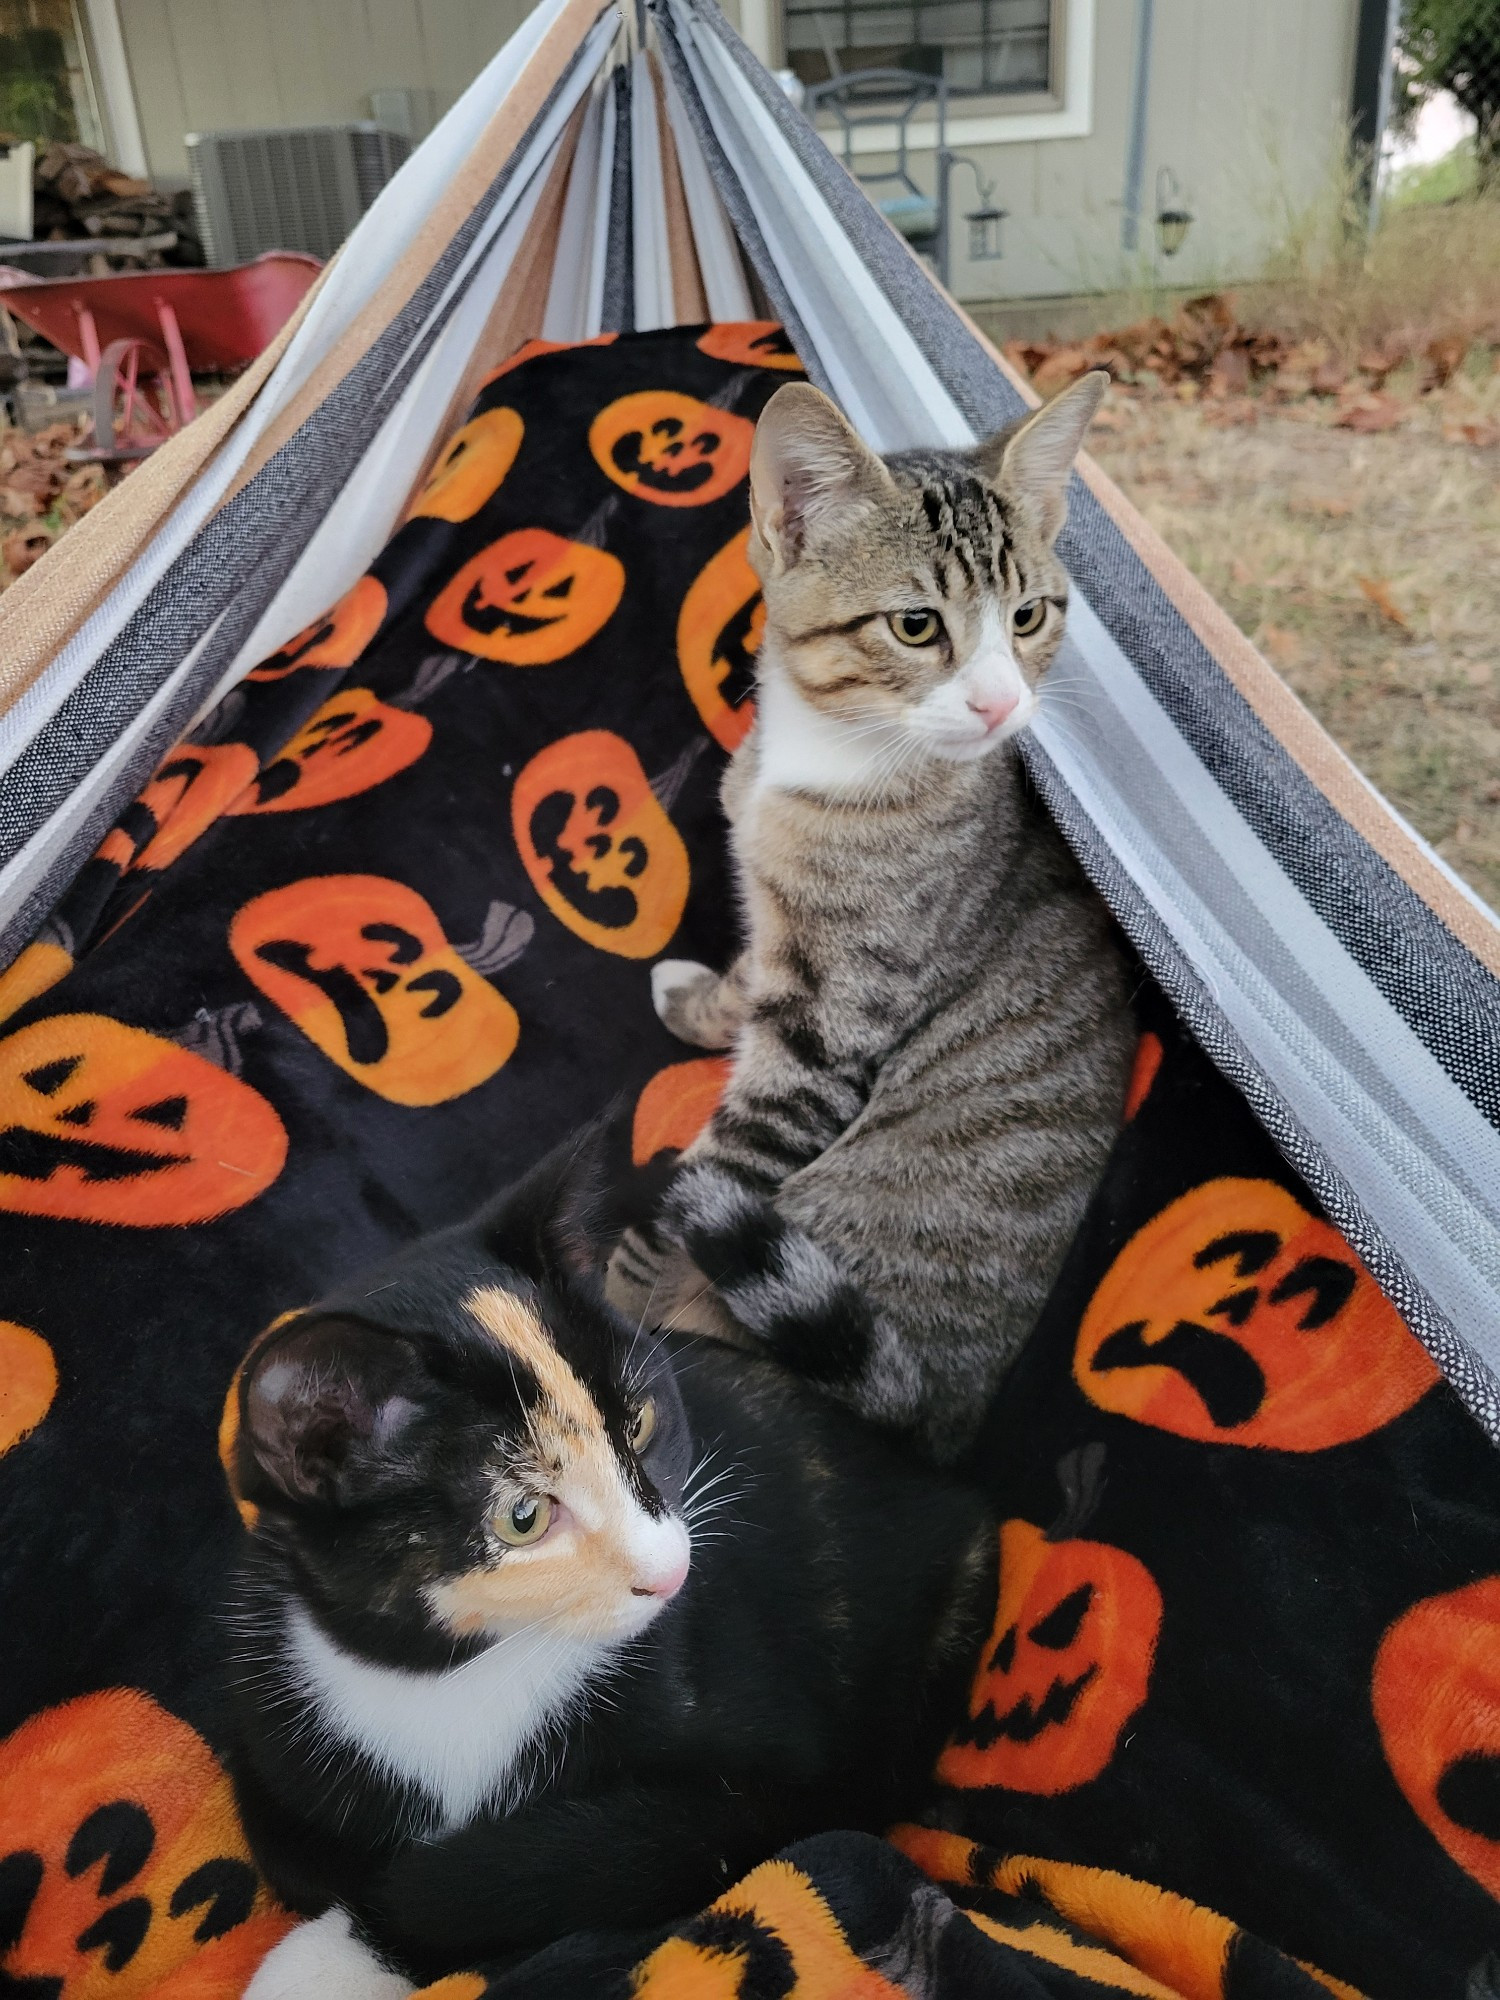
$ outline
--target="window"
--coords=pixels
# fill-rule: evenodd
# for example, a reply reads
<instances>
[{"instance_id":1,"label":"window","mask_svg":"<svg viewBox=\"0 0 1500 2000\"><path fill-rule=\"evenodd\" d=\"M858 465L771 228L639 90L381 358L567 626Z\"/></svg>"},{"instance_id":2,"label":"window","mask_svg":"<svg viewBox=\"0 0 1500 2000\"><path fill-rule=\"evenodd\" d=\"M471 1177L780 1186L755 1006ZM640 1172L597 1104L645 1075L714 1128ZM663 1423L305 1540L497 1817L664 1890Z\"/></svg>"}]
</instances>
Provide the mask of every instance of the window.
<instances>
[{"instance_id":1,"label":"window","mask_svg":"<svg viewBox=\"0 0 1500 2000\"><path fill-rule=\"evenodd\" d=\"M879 67L905 68L945 78L951 96L1056 95L1056 0L908 0L900 6L885 0L785 0L786 61L805 84L821 83L842 72Z\"/></svg>"},{"instance_id":2,"label":"window","mask_svg":"<svg viewBox=\"0 0 1500 2000\"><path fill-rule=\"evenodd\" d=\"M50 141L81 142L98 148L101 143L100 128L74 0L0 0L0 137L36 141L40 150Z\"/></svg>"}]
</instances>

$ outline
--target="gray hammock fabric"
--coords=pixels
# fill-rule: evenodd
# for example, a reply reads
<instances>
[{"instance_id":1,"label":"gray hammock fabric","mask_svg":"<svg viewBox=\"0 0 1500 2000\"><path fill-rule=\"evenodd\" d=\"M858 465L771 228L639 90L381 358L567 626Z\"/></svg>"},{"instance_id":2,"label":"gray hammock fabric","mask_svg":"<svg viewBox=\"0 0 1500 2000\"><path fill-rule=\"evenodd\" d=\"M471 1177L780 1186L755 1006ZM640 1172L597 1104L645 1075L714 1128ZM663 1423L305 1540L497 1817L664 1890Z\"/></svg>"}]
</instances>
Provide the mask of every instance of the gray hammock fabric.
<instances>
[{"instance_id":1,"label":"gray hammock fabric","mask_svg":"<svg viewBox=\"0 0 1500 2000\"><path fill-rule=\"evenodd\" d=\"M37 604L80 560L71 537L34 572L36 587L0 618L0 966L35 936L58 894L172 741L236 680L354 582L392 528L466 381L529 337L576 342L613 330L763 317L780 319L808 370L876 448L968 441L1019 413L1025 393L707 0L656 0L640 15L588 0L545 0L388 188L335 262L268 377L203 466L184 481L57 645L37 646ZM1373 792L1101 477L1076 481L1063 549L1075 586L1068 639L1023 749L1037 786L1133 943L1200 1042L1242 1093L1492 1437L1500 1432L1500 925Z\"/></svg>"}]
</instances>

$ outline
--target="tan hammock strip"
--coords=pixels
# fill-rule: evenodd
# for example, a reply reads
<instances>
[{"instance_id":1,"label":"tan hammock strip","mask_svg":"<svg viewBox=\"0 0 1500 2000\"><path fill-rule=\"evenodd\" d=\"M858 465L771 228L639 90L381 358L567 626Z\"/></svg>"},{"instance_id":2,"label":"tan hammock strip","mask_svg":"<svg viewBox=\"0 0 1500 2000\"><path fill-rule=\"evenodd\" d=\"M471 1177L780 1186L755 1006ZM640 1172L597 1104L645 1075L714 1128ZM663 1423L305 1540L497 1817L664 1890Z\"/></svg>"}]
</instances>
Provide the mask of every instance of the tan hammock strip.
<instances>
[{"instance_id":1,"label":"tan hammock strip","mask_svg":"<svg viewBox=\"0 0 1500 2000\"><path fill-rule=\"evenodd\" d=\"M415 295L525 135L567 67L579 43L604 9L600 0L570 0L482 131L470 154L432 209L402 258L303 387L257 441L226 500L247 483L292 436L358 362Z\"/></svg>"},{"instance_id":2,"label":"tan hammock strip","mask_svg":"<svg viewBox=\"0 0 1500 2000\"><path fill-rule=\"evenodd\" d=\"M704 323L710 316L668 110L659 61L653 50L648 60L654 86L675 320L680 326Z\"/></svg>"},{"instance_id":3,"label":"tan hammock strip","mask_svg":"<svg viewBox=\"0 0 1500 2000\"><path fill-rule=\"evenodd\" d=\"M586 115L586 105L580 105L563 135L559 151L528 228L502 284L463 375L448 404L408 498L415 497L462 422L488 376L528 340L538 337L544 319L556 240L578 138Z\"/></svg>"},{"instance_id":4,"label":"tan hammock strip","mask_svg":"<svg viewBox=\"0 0 1500 2000\"><path fill-rule=\"evenodd\" d=\"M1177 610L1265 726L1334 807L1483 965L1500 976L1500 921L1470 901L1420 847L1329 734L1103 470L1084 453L1078 463L1081 476ZM1016 389L1033 405L1039 400L1035 392L960 307L960 314Z\"/></svg>"},{"instance_id":5,"label":"tan hammock strip","mask_svg":"<svg viewBox=\"0 0 1500 2000\"><path fill-rule=\"evenodd\" d=\"M6 713L42 673L142 551L182 495L233 430L280 359L327 276L326 268L270 345L233 384L194 421L141 462L127 478L67 531L64 546L59 542L0 596L0 714Z\"/></svg>"}]
</instances>

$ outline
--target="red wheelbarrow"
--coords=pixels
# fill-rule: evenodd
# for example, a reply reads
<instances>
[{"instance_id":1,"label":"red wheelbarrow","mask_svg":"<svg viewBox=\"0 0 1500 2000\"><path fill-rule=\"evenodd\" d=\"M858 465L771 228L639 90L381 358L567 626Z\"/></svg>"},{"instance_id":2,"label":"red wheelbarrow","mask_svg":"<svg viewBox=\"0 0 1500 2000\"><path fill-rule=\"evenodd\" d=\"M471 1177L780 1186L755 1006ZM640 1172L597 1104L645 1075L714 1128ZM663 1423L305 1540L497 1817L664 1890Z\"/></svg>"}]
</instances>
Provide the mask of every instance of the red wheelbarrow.
<instances>
[{"instance_id":1,"label":"red wheelbarrow","mask_svg":"<svg viewBox=\"0 0 1500 2000\"><path fill-rule=\"evenodd\" d=\"M49 281L8 270L0 280L0 305L67 355L83 363L93 380L95 445L77 456L117 461L144 457L198 413L192 374L233 375L263 351L297 306L322 267L317 259L300 253L270 252L247 264L222 270L163 270Z\"/></svg>"}]
</instances>

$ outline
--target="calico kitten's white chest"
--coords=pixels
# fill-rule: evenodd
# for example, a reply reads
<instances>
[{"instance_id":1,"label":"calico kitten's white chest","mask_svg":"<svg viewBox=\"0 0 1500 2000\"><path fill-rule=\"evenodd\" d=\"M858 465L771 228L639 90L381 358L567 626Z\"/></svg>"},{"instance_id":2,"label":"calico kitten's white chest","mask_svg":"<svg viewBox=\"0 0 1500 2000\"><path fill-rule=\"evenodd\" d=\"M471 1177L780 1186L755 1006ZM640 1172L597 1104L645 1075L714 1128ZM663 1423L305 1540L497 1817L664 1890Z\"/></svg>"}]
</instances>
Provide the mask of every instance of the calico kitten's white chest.
<instances>
[{"instance_id":1,"label":"calico kitten's white chest","mask_svg":"<svg viewBox=\"0 0 1500 2000\"><path fill-rule=\"evenodd\" d=\"M518 1758L550 1725L562 1720L616 1649L608 1645L527 1631L498 1641L468 1662L442 1672L418 1672L383 1666L351 1655L334 1643L301 1607L293 1606L286 1617L284 1662L323 1730L362 1755L389 1777L416 1785L444 1831L464 1825L486 1804L505 1801L514 1786Z\"/></svg>"}]
</instances>

